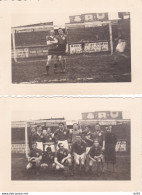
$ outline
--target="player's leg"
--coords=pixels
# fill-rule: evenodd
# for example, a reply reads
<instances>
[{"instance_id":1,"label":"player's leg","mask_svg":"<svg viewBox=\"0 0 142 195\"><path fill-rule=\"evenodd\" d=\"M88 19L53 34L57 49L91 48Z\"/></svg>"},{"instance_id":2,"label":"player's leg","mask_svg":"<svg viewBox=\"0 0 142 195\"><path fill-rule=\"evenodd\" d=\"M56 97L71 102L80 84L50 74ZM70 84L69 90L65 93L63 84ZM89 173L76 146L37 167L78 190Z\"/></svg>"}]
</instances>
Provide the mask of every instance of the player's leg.
<instances>
[{"instance_id":1,"label":"player's leg","mask_svg":"<svg viewBox=\"0 0 142 195\"><path fill-rule=\"evenodd\" d=\"M99 177L102 171L102 167L101 164L102 160L103 159L99 158L96 160L97 164L97 174Z\"/></svg>"},{"instance_id":2,"label":"player's leg","mask_svg":"<svg viewBox=\"0 0 142 195\"><path fill-rule=\"evenodd\" d=\"M86 153L82 153L84 154L80 155L80 159L81 167L81 171L84 172L85 170L85 163L86 157Z\"/></svg>"},{"instance_id":3,"label":"player's leg","mask_svg":"<svg viewBox=\"0 0 142 195\"><path fill-rule=\"evenodd\" d=\"M41 161L37 159L36 162L36 174L39 175L40 169Z\"/></svg>"},{"instance_id":4,"label":"player's leg","mask_svg":"<svg viewBox=\"0 0 142 195\"><path fill-rule=\"evenodd\" d=\"M33 164L30 162L29 162L26 167L27 172L29 170L33 167Z\"/></svg>"},{"instance_id":5,"label":"player's leg","mask_svg":"<svg viewBox=\"0 0 142 195\"><path fill-rule=\"evenodd\" d=\"M76 153L74 153L74 173L77 173L80 167L80 155L79 155Z\"/></svg>"},{"instance_id":6,"label":"player's leg","mask_svg":"<svg viewBox=\"0 0 142 195\"><path fill-rule=\"evenodd\" d=\"M57 73L58 64L59 64L58 60L58 56L57 55L53 55L53 59L54 69L54 73Z\"/></svg>"},{"instance_id":7,"label":"player's leg","mask_svg":"<svg viewBox=\"0 0 142 195\"><path fill-rule=\"evenodd\" d=\"M48 55L47 57L46 70L48 76L50 65L51 67L52 59L52 55Z\"/></svg>"},{"instance_id":8,"label":"player's leg","mask_svg":"<svg viewBox=\"0 0 142 195\"><path fill-rule=\"evenodd\" d=\"M90 158L89 163L89 172L92 173L93 169L93 164L94 164L92 160Z\"/></svg>"},{"instance_id":9,"label":"player's leg","mask_svg":"<svg viewBox=\"0 0 142 195\"><path fill-rule=\"evenodd\" d=\"M65 56L64 55L60 55L58 56L59 62L59 64L61 68L61 72L65 73L66 69L66 65Z\"/></svg>"}]
</instances>

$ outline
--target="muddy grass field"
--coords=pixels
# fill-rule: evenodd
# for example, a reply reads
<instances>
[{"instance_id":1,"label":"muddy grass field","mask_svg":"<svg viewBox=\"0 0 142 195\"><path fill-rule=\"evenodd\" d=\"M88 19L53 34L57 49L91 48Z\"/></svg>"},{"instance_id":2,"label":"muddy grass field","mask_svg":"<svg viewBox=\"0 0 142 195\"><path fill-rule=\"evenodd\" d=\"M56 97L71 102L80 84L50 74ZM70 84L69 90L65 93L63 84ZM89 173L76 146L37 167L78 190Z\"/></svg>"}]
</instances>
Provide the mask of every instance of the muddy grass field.
<instances>
[{"instance_id":1,"label":"muddy grass field","mask_svg":"<svg viewBox=\"0 0 142 195\"><path fill-rule=\"evenodd\" d=\"M86 174L77 173L72 176L65 177L61 171L50 172L45 171L41 171L39 176L38 176L33 172L27 173L26 170L27 161L25 155L26 154L18 154L14 153L12 154L11 163L11 179L14 180L129 180L131 179L130 162L130 157L126 155L117 155L116 167L115 172L112 171L112 167L110 165L109 170L107 170L99 176L92 174L88 173L90 174L84 173Z\"/></svg>"},{"instance_id":2,"label":"muddy grass field","mask_svg":"<svg viewBox=\"0 0 142 195\"><path fill-rule=\"evenodd\" d=\"M125 58L122 56L120 56L117 63L115 65L113 62L113 56L109 55L110 54L102 55L90 54L82 55L84 54L81 54L77 55L68 55L66 58L67 64L66 73L59 73L55 74L53 70L53 66L50 67L49 74L48 76L45 75L46 71L45 65L46 63L46 58L38 59L40 58L24 60L18 60L18 64L12 61L12 83L82 83L113 82L131 82L131 67L130 58Z\"/></svg>"}]
</instances>

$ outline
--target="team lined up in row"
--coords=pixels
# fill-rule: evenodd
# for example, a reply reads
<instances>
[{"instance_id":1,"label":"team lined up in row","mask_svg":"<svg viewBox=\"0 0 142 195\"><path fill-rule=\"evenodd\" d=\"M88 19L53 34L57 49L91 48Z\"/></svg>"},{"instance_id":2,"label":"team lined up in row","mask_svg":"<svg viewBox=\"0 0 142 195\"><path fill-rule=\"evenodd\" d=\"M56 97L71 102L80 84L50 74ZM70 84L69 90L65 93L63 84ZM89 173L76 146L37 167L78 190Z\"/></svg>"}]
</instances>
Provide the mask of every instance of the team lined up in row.
<instances>
[{"instance_id":1,"label":"team lined up in row","mask_svg":"<svg viewBox=\"0 0 142 195\"><path fill-rule=\"evenodd\" d=\"M73 170L79 169L83 171L86 170L94 170L94 166L99 175L104 166L104 161L107 163L111 163L115 164L116 160L115 147L117 141L116 137L112 132L112 126L107 127L105 132L101 131L100 125L98 124L95 125L95 129L92 133L89 126L85 126L85 130L81 130L76 122L73 125L73 130L66 129L63 123L59 123L59 128L53 133L51 133L51 129L49 128L39 126L31 128L31 134L29 140L30 153L29 153L27 169L28 170L34 166L39 174L39 167L46 168L53 168L57 170L61 169L66 170L70 170L75 169Z\"/></svg>"}]
</instances>

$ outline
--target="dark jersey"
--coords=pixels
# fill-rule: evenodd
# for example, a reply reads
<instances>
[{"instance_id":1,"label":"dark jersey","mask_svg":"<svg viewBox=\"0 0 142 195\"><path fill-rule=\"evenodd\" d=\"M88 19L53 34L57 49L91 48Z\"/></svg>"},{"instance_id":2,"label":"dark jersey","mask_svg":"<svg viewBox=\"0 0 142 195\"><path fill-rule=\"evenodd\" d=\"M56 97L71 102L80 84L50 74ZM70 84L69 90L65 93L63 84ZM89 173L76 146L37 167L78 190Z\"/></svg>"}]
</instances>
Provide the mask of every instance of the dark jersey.
<instances>
[{"instance_id":1,"label":"dark jersey","mask_svg":"<svg viewBox=\"0 0 142 195\"><path fill-rule=\"evenodd\" d=\"M80 130L74 130L73 128L72 132L72 136L71 134L72 139L71 139L73 144L74 143L76 142L76 136L82 136L82 130L78 129Z\"/></svg>"},{"instance_id":2,"label":"dark jersey","mask_svg":"<svg viewBox=\"0 0 142 195\"><path fill-rule=\"evenodd\" d=\"M87 145L87 147L91 147L93 145L93 136L91 132L89 132L84 134L84 139ZM89 138L89 139L86 138ZM90 140L89 140L90 139ZM92 141L91 141L92 140Z\"/></svg>"},{"instance_id":3,"label":"dark jersey","mask_svg":"<svg viewBox=\"0 0 142 195\"><path fill-rule=\"evenodd\" d=\"M54 134L56 142L57 141L62 141L70 139L69 138L69 130L68 129L64 129L62 132L60 129L57 129Z\"/></svg>"},{"instance_id":4,"label":"dark jersey","mask_svg":"<svg viewBox=\"0 0 142 195\"><path fill-rule=\"evenodd\" d=\"M66 35L62 34L64 35L58 35L57 40L58 38L58 53L59 55L62 54L60 55L65 54L66 49L66 45L67 41Z\"/></svg>"},{"instance_id":5,"label":"dark jersey","mask_svg":"<svg viewBox=\"0 0 142 195\"><path fill-rule=\"evenodd\" d=\"M55 154L56 159L57 157L58 162L60 162L61 164L62 159L63 159L68 156L69 152L67 149L65 149L62 151L59 149Z\"/></svg>"},{"instance_id":6,"label":"dark jersey","mask_svg":"<svg viewBox=\"0 0 142 195\"><path fill-rule=\"evenodd\" d=\"M54 43L50 45L47 45L49 50L51 49L52 50L57 48L58 43L58 39L54 36L47 36L46 39L48 41L57 41L57 43Z\"/></svg>"},{"instance_id":7,"label":"dark jersey","mask_svg":"<svg viewBox=\"0 0 142 195\"><path fill-rule=\"evenodd\" d=\"M52 134L45 134L47 135L43 135L43 140L42 138L43 142L43 143L52 142L54 141L54 137L53 139Z\"/></svg>"},{"instance_id":8,"label":"dark jersey","mask_svg":"<svg viewBox=\"0 0 142 195\"><path fill-rule=\"evenodd\" d=\"M95 156L99 156L103 153L102 152L101 146L95 147L96 146L92 146L90 149L89 153L88 153L93 159Z\"/></svg>"},{"instance_id":9,"label":"dark jersey","mask_svg":"<svg viewBox=\"0 0 142 195\"><path fill-rule=\"evenodd\" d=\"M31 139L33 143L34 142L42 142L42 138L41 135L38 134L38 133L34 133L36 134L33 134Z\"/></svg>"},{"instance_id":10,"label":"dark jersey","mask_svg":"<svg viewBox=\"0 0 142 195\"><path fill-rule=\"evenodd\" d=\"M54 163L54 159L55 155L53 152L49 152L45 151L44 153L43 151L42 159L42 163L53 164Z\"/></svg>"},{"instance_id":11,"label":"dark jersey","mask_svg":"<svg viewBox=\"0 0 142 195\"><path fill-rule=\"evenodd\" d=\"M74 152L80 155L86 152L86 148L87 146L86 142L82 140L80 144L76 142L72 144L72 149L71 147L72 153Z\"/></svg>"},{"instance_id":12,"label":"dark jersey","mask_svg":"<svg viewBox=\"0 0 142 195\"><path fill-rule=\"evenodd\" d=\"M103 146L103 142L105 138L105 136L103 132L101 131L99 132L95 132L94 135L94 140L98 140L99 141L99 145L102 146Z\"/></svg>"},{"instance_id":13,"label":"dark jersey","mask_svg":"<svg viewBox=\"0 0 142 195\"><path fill-rule=\"evenodd\" d=\"M29 154L30 157L38 157L42 155L42 151L40 149L36 148L37 149L32 149L30 153Z\"/></svg>"},{"instance_id":14,"label":"dark jersey","mask_svg":"<svg viewBox=\"0 0 142 195\"><path fill-rule=\"evenodd\" d=\"M106 149L111 148L115 148L115 146L117 142L117 140L115 134L111 133L106 133L105 138L105 147Z\"/></svg>"}]
</instances>

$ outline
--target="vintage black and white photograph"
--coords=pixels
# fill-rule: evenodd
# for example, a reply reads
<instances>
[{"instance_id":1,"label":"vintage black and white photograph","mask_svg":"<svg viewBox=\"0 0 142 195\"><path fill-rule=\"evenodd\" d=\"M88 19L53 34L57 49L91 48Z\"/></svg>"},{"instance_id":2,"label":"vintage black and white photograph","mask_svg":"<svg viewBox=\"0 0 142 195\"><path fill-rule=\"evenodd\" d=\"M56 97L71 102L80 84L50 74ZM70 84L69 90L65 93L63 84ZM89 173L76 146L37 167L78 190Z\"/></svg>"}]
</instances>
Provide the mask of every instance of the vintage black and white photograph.
<instances>
[{"instance_id":1,"label":"vintage black and white photograph","mask_svg":"<svg viewBox=\"0 0 142 195\"><path fill-rule=\"evenodd\" d=\"M11 132L11 180L120 180L131 180L131 120L129 111L112 109L104 110L95 110L95 108L89 109L91 108L85 109L82 103L82 107L74 108L70 105L68 105L69 110L64 107L61 110L53 108L53 110L41 111L12 111Z\"/></svg>"},{"instance_id":2,"label":"vintage black and white photograph","mask_svg":"<svg viewBox=\"0 0 142 195\"><path fill-rule=\"evenodd\" d=\"M11 54L12 84L25 84L56 83L102 83L131 82L131 25L131 12L110 12L106 11L101 13L96 11L94 7L94 11L82 11L84 10L76 11L70 10L69 12L57 13L51 13L44 14L32 13L24 14L16 13L11 15Z\"/></svg>"}]
</instances>

